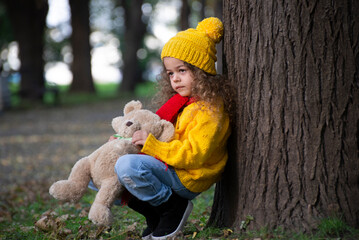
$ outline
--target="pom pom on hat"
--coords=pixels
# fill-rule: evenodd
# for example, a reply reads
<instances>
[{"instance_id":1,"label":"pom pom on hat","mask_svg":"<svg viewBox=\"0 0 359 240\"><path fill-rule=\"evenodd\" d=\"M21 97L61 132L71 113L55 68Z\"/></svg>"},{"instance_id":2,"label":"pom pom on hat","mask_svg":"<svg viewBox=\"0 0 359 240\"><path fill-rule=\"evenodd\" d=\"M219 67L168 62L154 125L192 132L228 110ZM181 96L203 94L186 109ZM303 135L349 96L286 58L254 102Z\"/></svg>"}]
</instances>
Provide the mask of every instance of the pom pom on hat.
<instances>
[{"instance_id":1,"label":"pom pom on hat","mask_svg":"<svg viewBox=\"0 0 359 240\"><path fill-rule=\"evenodd\" d=\"M198 23L196 30L201 31L206 33L208 37L214 41L215 43L219 43L221 40L223 36L223 24L219 19L214 17L209 17L211 18L207 18L202 21Z\"/></svg>"},{"instance_id":2,"label":"pom pom on hat","mask_svg":"<svg viewBox=\"0 0 359 240\"><path fill-rule=\"evenodd\" d=\"M188 63L199 68L208 73L212 75L216 75L215 62L217 61L215 45L220 42L223 36L223 24L219 19L214 17L210 17L203 20L198 24L196 29L191 28L184 31L180 31L165 44L162 50L161 57L162 61L164 57L173 57Z\"/></svg>"}]
</instances>

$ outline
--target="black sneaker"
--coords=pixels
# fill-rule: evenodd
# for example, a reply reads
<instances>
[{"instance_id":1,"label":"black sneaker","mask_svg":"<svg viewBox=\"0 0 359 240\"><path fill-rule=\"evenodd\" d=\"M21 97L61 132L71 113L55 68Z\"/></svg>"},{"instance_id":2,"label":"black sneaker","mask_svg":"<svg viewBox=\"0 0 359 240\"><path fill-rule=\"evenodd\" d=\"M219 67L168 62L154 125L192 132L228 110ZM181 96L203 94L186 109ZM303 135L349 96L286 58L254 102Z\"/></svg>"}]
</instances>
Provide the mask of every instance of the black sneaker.
<instances>
[{"instance_id":1,"label":"black sneaker","mask_svg":"<svg viewBox=\"0 0 359 240\"><path fill-rule=\"evenodd\" d=\"M158 240L170 238L176 236L183 228L193 208L192 202L179 196L173 192L171 196L168 201L156 207L157 212L160 216L160 220L158 225L152 234L152 239Z\"/></svg>"},{"instance_id":2,"label":"black sneaker","mask_svg":"<svg viewBox=\"0 0 359 240\"><path fill-rule=\"evenodd\" d=\"M150 227L147 226L142 233L142 240L150 240L152 239L152 235L153 231Z\"/></svg>"},{"instance_id":3,"label":"black sneaker","mask_svg":"<svg viewBox=\"0 0 359 240\"><path fill-rule=\"evenodd\" d=\"M140 200L135 197L133 197L129 200L128 205L128 207L143 215L146 219L147 226L142 233L142 238L143 240L147 240L151 239L152 233L155 229L159 223L160 219L160 217L154 207L147 202L143 201Z\"/></svg>"}]
</instances>

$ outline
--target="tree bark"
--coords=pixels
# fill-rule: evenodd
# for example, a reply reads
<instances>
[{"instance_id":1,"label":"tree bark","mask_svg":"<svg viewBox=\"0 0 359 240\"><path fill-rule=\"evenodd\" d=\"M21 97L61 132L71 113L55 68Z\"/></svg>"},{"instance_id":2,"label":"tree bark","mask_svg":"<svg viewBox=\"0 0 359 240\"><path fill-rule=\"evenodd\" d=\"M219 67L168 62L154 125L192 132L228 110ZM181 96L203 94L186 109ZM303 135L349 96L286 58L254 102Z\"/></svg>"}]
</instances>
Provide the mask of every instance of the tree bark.
<instances>
[{"instance_id":1,"label":"tree bark","mask_svg":"<svg viewBox=\"0 0 359 240\"><path fill-rule=\"evenodd\" d=\"M220 42L220 43L216 45L217 55L217 61L216 66L218 75L219 74L223 74L223 58L222 60L223 54L223 41ZM220 19L223 20L223 1L221 0L214 0L214 5L213 3L215 16L216 17Z\"/></svg>"},{"instance_id":2,"label":"tree bark","mask_svg":"<svg viewBox=\"0 0 359 240\"><path fill-rule=\"evenodd\" d=\"M91 48L89 40L90 35L89 14L89 0L69 0L71 11L71 18L72 32L71 41L73 57L73 61L71 67L72 72L73 76L73 80L70 89L71 92L95 92L91 69Z\"/></svg>"},{"instance_id":3,"label":"tree bark","mask_svg":"<svg viewBox=\"0 0 359 240\"><path fill-rule=\"evenodd\" d=\"M201 0L200 3L201 1L201 5L200 18L203 19L206 17L206 13L205 13L207 1L205 0ZM216 5L214 10L217 11L216 7L217 7ZM215 1L215 5L216 3L218 1Z\"/></svg>"},{"instance_id":4,"label":"tree bark","mask_svg":"<svg viewBox=\"0 0 359 240\"><path fill-rule=\"evenodd\" d=\"M359 227L359 38L359 2L354 0L342 1L315 0L311 1L261 1L229 0L224 2L224 66L229 78L238 85L238 104L236 124L230 146L231 155L226 171L216 189L215 199L210 224L233 227L239 229L241 221L252 215L255 219L248 227L254 230L264 226L271 228L281 227L299 231L309 231L314 229L322 217L338 216L353 227Z\"/></svg>"},{"instance_id":5,"label":"tree bark","mask_svg":"<svg viewBox=\"0 0 359 240\"><path fill-rule=\"evenodd\" d=\"M189 5L188 0L181 0L182 4L180 14L180 28L181 30L185 30L189 28L189 18L191 11L191 9Z\"/></svg>"},{"instance_id":6,"label":"tree bark","mask_svg":"<svg viewBox=\"0 0 359 240\"><path fill-rule=\"evenodd\" d=\"M47 0L29 0L25 1L19 0L6 0L5 2L13 29L14 36L19 45L19 55L21 63L20 72L21 76L20 89L20 95L22 99L33 100L37 100L41 101L43 97L45 88L43 51L44 39L44 32L46 24L46 17L48 10L48 4Z\"/></svg>"}]
</instances>

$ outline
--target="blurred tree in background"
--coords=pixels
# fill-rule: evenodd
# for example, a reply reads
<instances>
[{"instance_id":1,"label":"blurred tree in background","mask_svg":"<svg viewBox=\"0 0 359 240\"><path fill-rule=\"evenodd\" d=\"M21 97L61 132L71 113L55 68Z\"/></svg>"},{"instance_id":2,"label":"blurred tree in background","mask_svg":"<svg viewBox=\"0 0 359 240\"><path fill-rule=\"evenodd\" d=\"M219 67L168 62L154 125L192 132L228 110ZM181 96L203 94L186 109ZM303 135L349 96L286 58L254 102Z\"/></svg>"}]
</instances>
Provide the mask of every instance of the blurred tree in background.
<instances>
[{"instance_id":1,"label":"blurred tree in background","mask_svg":"<svg viewBox=\"0 0 359 240\"><path fill-rule=\"evenodd\" d=\"M133 1L129 0L117 0L117 4L121 5L124 9L125 28L122 47L121 49L123 54L123 79L120 86L120 92L133 92L137 84L143 81L142 77L143 69L140 65L137 55L137 53L142 46L143 46L143 42L146 31L146 27L148 19L143 17L142 8L144 0L137 0Z\"/></svg>"},{"instance_id":2,"label":"blurred tree in background","mask_svg":"<svg viewBox=\"0 0 359 240\"><path fill-rule=\"evenodd\" d=\"M0 0L0 66L1 76L5 85L14 83L17 87L11 93L26 101L30 99L40 102L44 101L44 95L54 86L51 76L57 77L64 76L61 82L54 81L55 86L67 86L64 91L75 92L95 92L95 85L100 84L105 75L112 71L112 80L115 79L118 85L118 94L126 93L133 93L140 84L148 82L154 82L161 66L159 55L163 44L179 30L194 27L204 17L221 15L221 9L222 1L214 0L185 0L181 1L169 0L160 1L156 0L68 0L70 19L55 26L47 24L47 16L49 5L57 0ZM106 51L106 58L97 58L100 47L111 49ZM106 64L112 68L98 68L102 65ZM58 66L58 72L51 72ZM172 20L168 20L170 11Z\"/></svg>"},{"instance_id":3,"label":"blurred tree in background","mask_svg":"<svg viewBox=\"0 0 359 240\"><path fill-rule=\"evenodd\" d=\"M21 76L20 89L19 93L22 98L30 100L42 100L44 92L45 82L43 74L44 62L43 58L44 36L44 32L46 24L46 17L48 10L48 4L47 0L30 0L26 1L18 0L0 0L6 7L9 19L12 27L12 31L14 38L19 44L19 54L21 63L20 72Z\"/></svg>"},{"instance_id":4,"label":"blurred tree in background","mask_svg":"<svg viewBox=\"0 0 359 240\"><path fill-rule=\"evenodd\" d=\"M0 45L1 47L4 46L15 39L14 38L11 28L11 25L10 20L5 8L5 4L3 0L1 0L0 3ZM0 58L0 62L1 61L4 59ZM0 51L2 50L1 48Z\"/></svg>"},{"instance_id":5,"label":"blurred tree in background","mask_svg":"<svg viewBox=\"0 0 359 240\"><path fill-rule=\"evenodd\" d=\"M189 17L191 9L188 0L182 0L181 12L180 17L180 28L181 30L185 30L185 29L189 28Z\"/></svg>"},{"instance_id":6,"label":"blurred tree in background","mask_svg":"<svg viewBox=\"0 0 359 240\"><path fill-rule=\"evenodd\" d=\"M91 54L90 37L89 8L89 4L90 0L69 0L70 7L71 11L71 24L72 28L71 43L73 56L73 60L71 68L73 75L73 79L70 90L73 92L94 92L95 90L91 72Z\"/></svg>"}]
</instances>

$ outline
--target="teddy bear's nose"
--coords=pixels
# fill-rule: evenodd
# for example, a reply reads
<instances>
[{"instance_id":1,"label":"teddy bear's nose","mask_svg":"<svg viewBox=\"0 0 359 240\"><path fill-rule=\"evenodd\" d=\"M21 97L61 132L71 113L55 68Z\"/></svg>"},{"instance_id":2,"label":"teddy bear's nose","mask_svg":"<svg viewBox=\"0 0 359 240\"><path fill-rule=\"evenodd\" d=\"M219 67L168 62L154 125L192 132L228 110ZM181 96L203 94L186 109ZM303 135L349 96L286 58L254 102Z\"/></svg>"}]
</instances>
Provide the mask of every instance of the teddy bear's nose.
<instances>
[{"instance_id":1,"label":"teddy bear's nose","mask_svg":"<svg viewBox=\"0 0 359 240\"><path fill-rule=\"evenodd\" d=\"M133 123L134 122L128 121L126 124L126 126L131 126Z\"/></svg>"}]
</instances>

